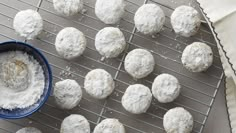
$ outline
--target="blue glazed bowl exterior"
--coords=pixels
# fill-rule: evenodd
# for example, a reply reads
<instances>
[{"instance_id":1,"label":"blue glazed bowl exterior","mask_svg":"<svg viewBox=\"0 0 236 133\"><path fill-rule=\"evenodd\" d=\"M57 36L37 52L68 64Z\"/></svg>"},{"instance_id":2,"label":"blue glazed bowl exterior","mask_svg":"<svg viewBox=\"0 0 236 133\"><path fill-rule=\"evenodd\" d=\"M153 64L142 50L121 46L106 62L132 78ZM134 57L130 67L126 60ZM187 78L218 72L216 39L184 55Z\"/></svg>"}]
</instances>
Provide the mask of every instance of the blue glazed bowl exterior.
<instances>
[{"instance_id":1,"label":"blue glazed bowl exterior","mask_svg":"<svg viewBox=\"0 0 236 133\"><path fill-rule=\"evenodd\" d=\"M27 108L21 109L8 110L4 109L0 109L0 118L9 119L16 119L25 117L32 114L33 113L40 109L40 108L46 101L50 95L52 84L52 74L50 66L47 60L39 50L30 45L23 42L11 41L6 42L0 43L0 52L15 51L17 51L16 50L25 52L29 55L33 56L35 60L37 60L42 67L44 72L45 80L44 92L43 93L40 99L33 105Z\"/></svg>"}]
</instances>

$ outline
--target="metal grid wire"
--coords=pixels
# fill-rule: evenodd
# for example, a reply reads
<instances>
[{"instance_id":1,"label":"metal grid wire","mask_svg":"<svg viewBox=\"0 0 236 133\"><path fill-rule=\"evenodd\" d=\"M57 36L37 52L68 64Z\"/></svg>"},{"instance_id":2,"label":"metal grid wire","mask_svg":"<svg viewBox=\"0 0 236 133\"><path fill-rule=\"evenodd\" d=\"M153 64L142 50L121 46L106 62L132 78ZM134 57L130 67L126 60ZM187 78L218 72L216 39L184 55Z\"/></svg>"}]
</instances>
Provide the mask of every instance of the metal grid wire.
<instances>
[{"instance_id":1,"label":"metal grid wire","mask_svg":"<svg viewBox=\"0 0 236 133\"><path fill-rule=\"evenodd\" d=\"M14 16L19 10L28 9L33 9L38 11L44 19L44 29L42 34L36 39L32 41L27 41L42 51L48 59L53 70L53 81L54 83L62 79L68 78L75 79L82 87L84 78L88 71L97 68L102 68L107 70L113 77L116 82L116 86L115 90L111 96L105 100L96 100L83 93L83 97L78 107L72 110L67 111L59 109L56 107L52 97L50 97L46 104L37 112L27 118L14 120L0 120L0 133L12 133L25 126L34 126L46 133L59 133L61 121L70 114L74 113L83 115L89 120L92 129L103 119L111 117L118 118L125 126L127 133L145 133L164 132L162 124L163 116L168 109L178 106L184 107L194 116L194 127L193 132L198 133L202 132L214 100L218 89L223 77L223 72L216 44L208 26L203 24L199 32L196 36L189 38L177 37L171 28L169 17L175 7L184 4L191 4L191 6L195 6L194 2L182 1L177 3L172 0L126 0L126 12L124 17L118 25L112 25L120 28L123 32L126 38L128 46L123 54L119 57L115 59L109 59L101 60L101 56L96 51L94 45L94 38L97 32L104 27L107 26L97 19L94 13L94 6L95 0L84 0L86 12L78 14L72 17L67 18L59 15L54 11L52 4L52 0L41 0L37 1L27 0L0 0L0 41L15 40L25 41L24 39L16 35L12 27L12 20ZM181 94L177 100L169 104L162 104L153 99L151 106L146 114L136 115L130 114L123 109L121 105L120 100L124 92L128 85L136 83L141 83L150 87L154 78L161 73L169 73L175 76L180 80L182 88ZM54 47L54 42L56 34L63 28L68 26L77 28L84 32L86 36L88 44L83 56L71 61L65 60L58 56ZM166 15L166 22L163 31L159 34L151 37L143 35L137 32L134 26L133 21L134 12L138 9L138 7L146 3L154 3L160 5ZM183 68L180 59L182 52L186 45L195 41L202 41L208 44L213 49L214 55L214 61L213 66L203 73L192 74ZM126 53L135 48L144 48L151 51L156 61L156 66L154 72L146 78L137 81L131 78L125 71L123 67L123 63Z\"/></svg>"}]
</instances>

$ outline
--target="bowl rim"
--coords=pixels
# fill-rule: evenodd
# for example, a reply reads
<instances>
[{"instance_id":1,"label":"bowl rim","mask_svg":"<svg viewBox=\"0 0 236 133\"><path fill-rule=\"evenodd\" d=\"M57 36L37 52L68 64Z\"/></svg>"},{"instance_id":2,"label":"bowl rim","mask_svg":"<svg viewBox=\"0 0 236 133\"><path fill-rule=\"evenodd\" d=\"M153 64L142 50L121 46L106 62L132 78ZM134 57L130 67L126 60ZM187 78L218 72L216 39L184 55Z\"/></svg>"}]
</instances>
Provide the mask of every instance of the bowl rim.
<instances>
[{"instance_id":1,"label":"bowl rim","mask_svg":"<svg viewBox=\"0 0 236 133\"><path fill-rule=\"evenodd\" d=\"M13 41L10 41L0 42L0 46L3 45L7 45L11 43L14 43L18 45L22 45L28 47L38 54L43 60L43 61L45 64L48 71L48 79L49 84L47 88L48 90L46 95L44 99L39 104L36 108L23 115L17 116L9 116L0 114L0 118L7 119L18 119L26 117L32 114L40 109L45 103L49 97L51 93L52 85L52 71L48 61L44 55L40 51L40 50L35 47L34 47L28 43L23 42L19 41L15 41L17 40Z\"/></svg>"}]
</instances>

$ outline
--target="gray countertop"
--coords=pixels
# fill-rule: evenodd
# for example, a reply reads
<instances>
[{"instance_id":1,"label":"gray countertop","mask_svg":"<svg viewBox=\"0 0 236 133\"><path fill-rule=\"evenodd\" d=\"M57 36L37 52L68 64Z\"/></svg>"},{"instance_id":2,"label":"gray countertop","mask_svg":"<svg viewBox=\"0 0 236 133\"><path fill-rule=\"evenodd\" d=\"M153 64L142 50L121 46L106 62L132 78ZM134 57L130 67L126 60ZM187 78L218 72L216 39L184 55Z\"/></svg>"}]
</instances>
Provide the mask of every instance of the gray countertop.
<instances>
[{"instance_id":1,"label":"gray countertop","mask_svg":"<svg viewBox=\"0 0 236 133\"><path fill-rule=\"evenodd\" d=\"M226 109L225 92L224 80L221 84L219 91L217 95L208 119L206 123L205 130L204 128L204 133L229 133L231 132L229 123L228 114Z\"/></svg>"}]
</instances>

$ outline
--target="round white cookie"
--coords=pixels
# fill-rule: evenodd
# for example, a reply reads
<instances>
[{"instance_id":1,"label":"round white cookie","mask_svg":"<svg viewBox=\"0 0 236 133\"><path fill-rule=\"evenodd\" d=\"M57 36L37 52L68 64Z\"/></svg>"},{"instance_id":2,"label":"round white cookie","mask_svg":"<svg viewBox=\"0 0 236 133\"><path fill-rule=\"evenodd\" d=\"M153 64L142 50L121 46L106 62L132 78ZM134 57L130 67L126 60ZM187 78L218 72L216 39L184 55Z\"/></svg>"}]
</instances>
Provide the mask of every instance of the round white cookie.
<instances>
[{"instance_id":1,"label":"round white cookie","mask_svg":"<svg viewBox=\"0 0 236 133\"><path fill-rule=\"evenodd\" d=\"M213 53L210 47L204 43L199 42L195 42L187 46L184 50L182 54L182 58L181 58L183 66L187 69L192 72L201 72L206 70L212 65L213 61Z\"/></svg>"},{"instance_id":2,"label":"round white cookie","mask_svg":"<svg viewBox=\"0 0 236 133\"><path fill-rule=\"evenodd\" d=\"M94 69L87 73L86 77L85 75L84 87L87 93L94 98L99 99L103 99L109 96L113 91L115 87L115 84L112 77L108 72L103 69Z\"/></svg>"},{"instance_id":3,"label":"round white cookie","mask_svg":"<svg viewBox=\"0 0 236 133\"><path fill-rule=\"evenodd\" d=\"M54 92L53 94L56 102L59 107L63 109L71 109L78 105L82 97L82 91L80 85L74 80L69 79L65 79L65 80L55 83Z\"/></svg>"},{"instance_id":4,"label":"round white cookie","mask_svg":"<svg viewBox=\"0 0 236 133\"><path fill-rule=\"evenodd\" d=\"M178 6L174 11L171 16L171 23L174 30L176 34L178 34L185 37L189 37L195 35L199 29L200 28L201 20L200 16L197 10L196 11L193 7L187 6Z\"/></svg>"},{"instance_id":5,"label":"round white cookie","mask_svg":"<svg viewBox=\"0 0 236 133\"><path fill-rule=\"evenodd\" d=\"M179 82L177 78L169 74L161 74L156 77L152 85L152 93L155 98L160 102L162 103L166 103L174 101L179 95L180 93L180 89L181 87Z\"/></svg>"},{"instance_id":6,"label":"round white cookie","mask_svg":"<svg viewBox=\"0 0 236 133\"><path fill-rule=\"evenodd\" d=\"M83 54L83 53L86 48L86 39L83 33L77 29L72 27L67 27L63 29L57 34L57 35L56 39L55 44L56 49L59 55L66 59L73 59Z\"/></svg>"},{"instance_id":7,"label":"round white cookie","mask_svg":"<svg viewBox=\"0 0 236 133\"><path fill-rule=\"evenodd\" d=\"M192 131L193 127L193 118L191 114L188 111L181 107L175 107L177 108L170 109L164 116L163 120L163 124L164 128L167 133L190 133Z\"/></svg>"},{"instance_id":8,"label":"round white cookie","mask_svg":"<svg viewBox=\"0 0 236 133\"><path fill-rule=\"evenodd\" d=\"M152 98L152 94L148 87L145 86L141 84L133 84L135 85L130 85L126 90L122 98L121 103L122 101L122 106L129 112L134 114L138 114L145 113L149 107L151 103Z\"/></svg>"},{"instance_id":9,"label":"round white cookie","mask_svg":"<svg viewBox=\"0 0 236 133\"><path fill-rule=\"evenodd\" d=\"M153 55L148 51L144 49L135 49L131 51L130 51L125 58L124 65L125 70L134 78L138 79L143 78L150 74L154 69L155 63Z\"/></svg>"},{"instance_id":10,"label":"round white cookie","mask_svg":"<svg viewBox=\"0 0 236 133\"><path fill-rule=\"evenodd\" d=\"M93 133L125 133L125 129L122 123L119 122L119 120L112 118L109 118L102 120L95 128Z\"/></svg>"},{"instance_id":11,"label":"round white cookie","mask_svg":"<svg viewBox=\"0 0 236 133\"><path fill-rule=\"evenodd\" d=\"M95 13L98 18L106 24L114 24L118 22L119 22L125 11L125 7L124 0L97 0L95 6Z\"/></svg>"},{"instance_id":12,"label":"round white cookie","mask_svg":"<svg viewBox=\"0 0 236 133\"><path fill-rule=\"evenodd\" d=\"M13 22L13 27L16 32L21 36L24 37L29 40L32 39L33 39L38 35L40 34L43 28L43 20L39 13L36 11L29 9L25 10L23 10L18 12L15 16Z\"/></svg>"},{"instance_id":13,"label":"round white cookie","mask_svg":"<svg viewBox=\"0 0 236 133\"><path fill-rule=\"evenodd\" d=\"M136 12L134 18L135 27L136 27L138 31L144 34L154 34L160 32L164 24L165 20L165 15L163 11L158 5L154 4L143 4Z\"/></svg>"},{"instance_id":14,"label":"round white cookie","mask_svg":"<svg viewBox=\"0 0 236 133\"><path fill-rule=\"evenodd\" d=\"M90 133L90 125L88 121L84 116L76 114L71 114L70 116L66 117L63 121L61 125L60 133Z\"/></svg>"},{"instance_id":15,"label":"round white cookie","mask_svg":"<svg viewBox=\"0 0 236 133\"><path fill-rule=\"evenodd\" d=\"M123 52L126 46L126 43L125 38L123 34L120 30L120 29L113 27L106 27L102 29L96 34L95 41L95 46L97 51L103 56L107 58L113 58L118 56L119 54Z\"/></svg>"},{"instance_id":16,"label":"round white cookie","mask_svg":"<svg viewBox=\"0 0 236 133\"><path fill-rule=\"evenodd\" d=\"M16 132L17 133L42 133L39 129L32 127L25 127L21 129Z\"/></svg>"},{"instance_id":17,"label":"round white cookie","mask_svg":"<svg viewBox=\"0 0 236 133\"><path fill-rule=\"evenodd\" d=\"M71 16L79 12L83 9L83 0L53 0L53 4L54 8L59 14L67 16Z\"/></svg>"}]
</instances>

